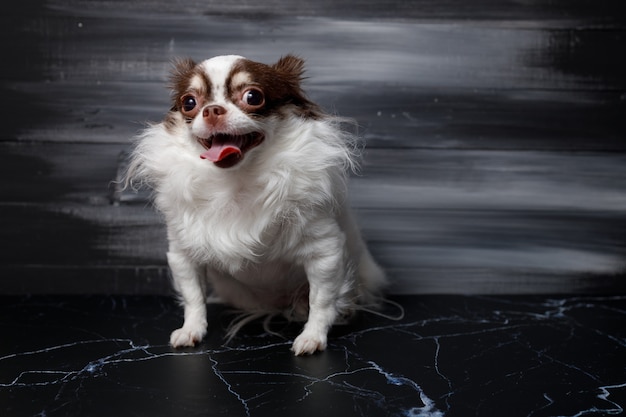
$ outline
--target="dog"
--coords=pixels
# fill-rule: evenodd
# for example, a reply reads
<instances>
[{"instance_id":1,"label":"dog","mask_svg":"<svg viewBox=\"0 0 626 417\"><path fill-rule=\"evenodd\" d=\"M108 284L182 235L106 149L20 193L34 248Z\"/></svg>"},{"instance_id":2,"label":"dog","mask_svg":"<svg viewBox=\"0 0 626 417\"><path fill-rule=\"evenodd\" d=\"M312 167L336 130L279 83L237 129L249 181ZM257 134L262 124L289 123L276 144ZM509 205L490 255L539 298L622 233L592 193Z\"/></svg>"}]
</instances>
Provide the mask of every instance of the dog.
<instances>
[{"instance_id":1,"label":"dog","mask_svg":"<svg viewBox=\"0 0 626 417\"><path fill-rule=\"evenodd\" d=\"M170 344L174 347L195 346L207 333L207 299L209 292L223 302L252 315L282 314L290 319L305 322L303 329L293 342L291 349L297 355L313 354L326 348L328 331L335 323L361 309L378 305L387 279L366 247L348 206L347 181L351 170L356 169L360 146L354 134L344 129L343 119L327 114L302 91L304 60L288 54L269 66L240 56L216 56L196 64L191 58L175 61L171 74L172 106L161 123L148 125L135 139L127 175L130 185L145 184L152 188L154 204L165 220L169 245L167 255L173 283L184 308L184 324L171 333Z\"/></svg>"}]
</instances>

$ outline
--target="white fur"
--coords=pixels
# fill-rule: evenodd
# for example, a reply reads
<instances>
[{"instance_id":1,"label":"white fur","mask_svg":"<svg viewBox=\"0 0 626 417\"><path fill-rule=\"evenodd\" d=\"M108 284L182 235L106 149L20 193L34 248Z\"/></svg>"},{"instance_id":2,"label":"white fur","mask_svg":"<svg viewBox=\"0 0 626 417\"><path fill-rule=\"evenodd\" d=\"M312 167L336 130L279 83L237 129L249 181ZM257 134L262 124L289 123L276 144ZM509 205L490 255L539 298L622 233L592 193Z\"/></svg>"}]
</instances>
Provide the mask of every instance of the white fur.
<instances>
[{"instance_id":1,"label":"white fur","mask_svg":"<svg viewBox=\"0 0 626 417\"><path fill-rule=\"evenodd\" d=\"M175 288L181 296L185 311L184 326L172 333L170 341L173 346L193 346L206 335L206 287L225 302L251 313L273 313L292 310L308 312L308 319L301 334L295 339L292 349L296 355L309 354L326 348L328 330L340 315L348 314L360 305L374 303L379 290L385 281L383 273L370 256L346 205L346 178L354 159L352 137L341 130L334 118L310 119L298 117L287 110L280 116L269 116L259 121L246 120L244 124L257 126L265 135L264 142L247 153L243 161L230 169L222 169L198 156L203 150L182 121L174 132L168 130L164 124L151 125L137 139L129 176L146 182L153 188L156 206L165 218L169 243L168 260ZM224 78L228 68L237 57L227 57L203 63L213 83ZM299 294L308 287L308 307L306 294Z\"/></svg>"}]
</instances>

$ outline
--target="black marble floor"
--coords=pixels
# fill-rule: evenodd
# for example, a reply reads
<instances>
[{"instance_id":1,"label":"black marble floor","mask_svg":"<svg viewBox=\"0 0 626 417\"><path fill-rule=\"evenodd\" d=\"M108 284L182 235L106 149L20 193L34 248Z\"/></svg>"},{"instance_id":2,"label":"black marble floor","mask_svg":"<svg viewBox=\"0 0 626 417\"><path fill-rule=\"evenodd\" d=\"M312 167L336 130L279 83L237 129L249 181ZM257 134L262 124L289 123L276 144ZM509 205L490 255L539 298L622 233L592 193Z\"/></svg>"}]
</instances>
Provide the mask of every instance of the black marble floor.
<instances>
[{"instance_id":1,"label":"black marble floor","mask_svg":"<svg viewBox=\"0 0 626 417\"><path fill-rule=\"evenodd\" d=\"M404 306L407 315L397 322L365 312L349 325L337 326L331 332L328 350L310 357L294 357L288 348L299 327L274 321L271 328L284 336L264 334L260 324L250 324L227 346L223 345L224 326L229 322L227 311L219 306L210 306L214 318L206 341L196 349L174 350L167 345L169 332L181 323L181 312L171 299L154 297L40 297L0 297L0 415L5 416L419 416L601 416L622 414L626 403L626 296L589 297L545 296L409 296L393 298ZM389 305L389 314L398 313Z\"/></svg>"}]
</instances>

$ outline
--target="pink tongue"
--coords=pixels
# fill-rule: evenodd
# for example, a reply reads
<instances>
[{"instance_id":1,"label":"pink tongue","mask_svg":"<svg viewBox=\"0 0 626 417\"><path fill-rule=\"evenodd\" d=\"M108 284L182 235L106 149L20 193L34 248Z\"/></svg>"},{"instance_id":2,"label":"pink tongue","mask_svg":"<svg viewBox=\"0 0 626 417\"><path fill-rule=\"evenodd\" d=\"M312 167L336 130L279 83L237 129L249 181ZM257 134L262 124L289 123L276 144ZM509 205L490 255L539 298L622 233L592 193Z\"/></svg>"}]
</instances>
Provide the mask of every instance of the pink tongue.
<instances>
[{"instance_id":1,"label":"pink tongue","mask_svg":"<svg viewBox=\"0 0 626 417\"><path fill-rule=\"evenodd\" d=\"M242 153L240 148L231 144L225 144L213 144L210 149L200 155L200 158L208 160L212 162L217 162L221 161L231 155L236 154L241 157Z\"/></svg>"}]
</instances>

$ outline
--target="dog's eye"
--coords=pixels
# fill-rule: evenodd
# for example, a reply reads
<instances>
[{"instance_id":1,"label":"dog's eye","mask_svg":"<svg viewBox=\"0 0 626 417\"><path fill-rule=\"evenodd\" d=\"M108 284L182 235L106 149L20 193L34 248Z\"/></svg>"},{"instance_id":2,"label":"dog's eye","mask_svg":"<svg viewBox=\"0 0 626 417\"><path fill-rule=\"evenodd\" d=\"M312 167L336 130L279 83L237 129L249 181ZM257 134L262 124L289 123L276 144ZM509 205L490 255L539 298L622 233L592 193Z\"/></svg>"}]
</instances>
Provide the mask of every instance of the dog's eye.
<instances>
[{"instance_id":1,"label":"dog's eye","mask_svg":"<svg viewBox=\"0 0 626 417\"><path fill-rule=\"evenodd\" d=\"M189 96L184 96L181 101L182 101L182 111L185 113L189 113L193 111L196 108L197 104L195 97L188 95Z\"/></svg>"},{"instance_id":2,"label":"dog's eye","mask_svg":"<svg viewBox=\"0 0 626 417\"><path fill-rule=\"evenodd\" d=\"M263 92L261 90L254 88L249 89L245 90L242 96L242 103L246 108L254 109L260 107L264 104L265 100Z\"/></svg>"}]
</instances>

